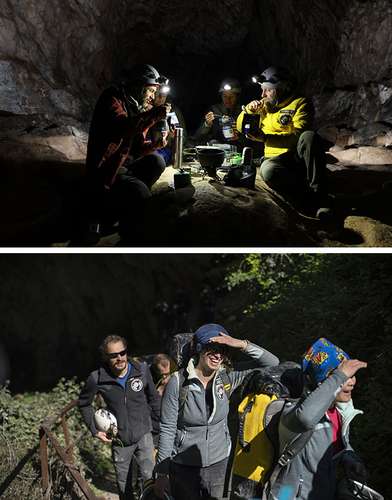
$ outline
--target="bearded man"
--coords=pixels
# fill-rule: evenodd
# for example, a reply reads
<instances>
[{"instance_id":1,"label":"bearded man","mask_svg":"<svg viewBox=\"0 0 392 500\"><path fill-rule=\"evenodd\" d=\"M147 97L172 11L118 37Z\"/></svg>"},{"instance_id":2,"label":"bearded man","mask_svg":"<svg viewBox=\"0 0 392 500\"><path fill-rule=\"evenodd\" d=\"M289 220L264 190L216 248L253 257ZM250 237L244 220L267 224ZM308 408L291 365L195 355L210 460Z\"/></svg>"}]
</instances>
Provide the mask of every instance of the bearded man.
<instances>
[{"instance_id":1,"label":"bearded man","mask_svg":"<svg viewBox=\"0 0 392 500\"><path fill-rule=\"evenodd\" d=\"M328 195L326 181L326 160L320 137L312 129L312 105L306 98L297 96L295 90L295 81L288 71L282 68L269 67L258 77L254 77L253 81L261 86L262 93L260 100L254 100L244 107L237 120L237 129L253 141L264 142L264 157L261 165L260 174L268 186L296 205L307 210L321 219L328 219L331 215L331 203ZM247 128L248 115L259 115L256 132Z\"/></svg>"}]
</instances>

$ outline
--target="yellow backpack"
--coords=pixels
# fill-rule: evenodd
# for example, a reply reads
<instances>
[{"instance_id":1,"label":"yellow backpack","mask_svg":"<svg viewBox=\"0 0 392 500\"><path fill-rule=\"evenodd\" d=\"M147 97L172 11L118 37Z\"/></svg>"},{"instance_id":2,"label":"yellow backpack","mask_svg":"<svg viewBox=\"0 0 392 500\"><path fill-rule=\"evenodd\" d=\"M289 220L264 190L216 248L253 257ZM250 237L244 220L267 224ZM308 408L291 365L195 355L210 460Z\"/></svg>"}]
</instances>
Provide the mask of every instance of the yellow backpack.
<instances>
[{"instance_id":1,"label":"yellow backpack","mask_svg":"<svg viewBox=\"0 0 392 500\"><path fill-rule=\"evenodd\" d=\"M245 387L243 394L247 394L241 401L238 407L238 432L233 459L231 482L231 500L241 500L250 499L255 500L263 498L263 487L272 480L282 467L278 464L282 458L285 460L286 453L293 456L299 452L306 443L308 436L300 439L297 445L290 444L282 457L279 448L279 436L278 429L280 416L286 402L291 396L298 397L302 389L302 379L301 370L298 364L286 361L278 366L264 369L256 370Z\"/></svg>"}]
</instances>

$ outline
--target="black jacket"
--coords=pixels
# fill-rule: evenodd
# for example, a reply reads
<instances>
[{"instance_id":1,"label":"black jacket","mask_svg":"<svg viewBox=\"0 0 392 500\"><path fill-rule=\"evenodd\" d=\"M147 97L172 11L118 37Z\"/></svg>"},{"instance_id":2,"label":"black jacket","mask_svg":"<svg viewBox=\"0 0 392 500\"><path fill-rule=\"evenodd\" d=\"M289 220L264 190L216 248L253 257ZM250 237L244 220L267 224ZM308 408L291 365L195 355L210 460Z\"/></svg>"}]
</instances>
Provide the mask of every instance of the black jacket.
<instances>
[{"instance_id":1,"label":"black jacket","mask_svg":"<svg viewBox=\"0 0 392 500\"><path fill-rule=\"evenodd\" d=\"M124 445L130 445L139 441L142 436L152 430L151 419L151 412L159 421L160 407L160 399L154 385L150 371L146 363L136 361L131 359L132 368L128 377L125 390L117 381L115 377L103 366L91 373L81 391L78 403L83 417L93 436L98 432L94 423L94 409L91 405L96 394L100 394L104 400L109 411L116 417L118 426L118 436Z\"/></svg>"}]
</instances>

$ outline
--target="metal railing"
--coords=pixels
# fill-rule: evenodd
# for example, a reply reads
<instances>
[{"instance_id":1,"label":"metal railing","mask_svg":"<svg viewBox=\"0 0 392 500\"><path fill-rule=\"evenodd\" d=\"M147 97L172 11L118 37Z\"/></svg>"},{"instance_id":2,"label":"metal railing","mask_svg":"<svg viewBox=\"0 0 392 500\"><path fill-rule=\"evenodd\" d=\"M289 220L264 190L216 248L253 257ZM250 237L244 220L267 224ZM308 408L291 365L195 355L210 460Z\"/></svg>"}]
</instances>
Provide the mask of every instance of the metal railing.
<instances>
[{"instance_id":1,"label":"metal railing","mask_svg":"<svg viewBox=\"0 0 392 500\"><path fill-rule=\"evenodd\" d=\"M92 490L86 480L80 473L74 463L74 448L78 441L83 437L84 433L80 435L77 439L72 440L67 421L67 417L70 411L77 406L78 400L73 400L61 410L57 415L49 417L43 421L39 430L41 475L43 495L44 500L51 500L52 484L50 478L50 469L48 455L48 444L52 446L72 479L77 485L84 496L89 500L104 500L104 497L97 497ZM54 434L54 428L60 425L64 436L65 448Z\"/></svg>"}]
</instances>

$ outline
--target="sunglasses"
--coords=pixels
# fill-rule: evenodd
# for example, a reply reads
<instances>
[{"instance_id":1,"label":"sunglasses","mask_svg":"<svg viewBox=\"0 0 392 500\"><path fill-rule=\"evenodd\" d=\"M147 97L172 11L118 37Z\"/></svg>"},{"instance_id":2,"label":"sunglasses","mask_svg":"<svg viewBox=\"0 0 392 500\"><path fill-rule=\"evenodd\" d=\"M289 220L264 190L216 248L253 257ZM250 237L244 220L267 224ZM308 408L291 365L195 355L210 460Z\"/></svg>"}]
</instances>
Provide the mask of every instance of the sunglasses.
<instances>
[{"instance_id":1,"label":"sunglasses","mask_svg":"<svg viewBox=\"0 0 392 500\"><path fill-rule=\"evenodd\" d=\"M127 349L124 349L123 351L111 353L106 353L106 356L110 359L115 359L119 356L122 357L126 355L127 353Z\"/></svg>"},{"instance_id":2,"label":"sunglasses","mask_svg":"<svg viewBox=\"0 0 392 500\"><path fill-rule=\"evenodd\" d=\"M209 352L213 353L222 354L223 356L227 356L228 352L227 348L224 346L219 345L215 344L207 344L204 349L204 351L208 353Z\"/></svg>"}]
</instances>

